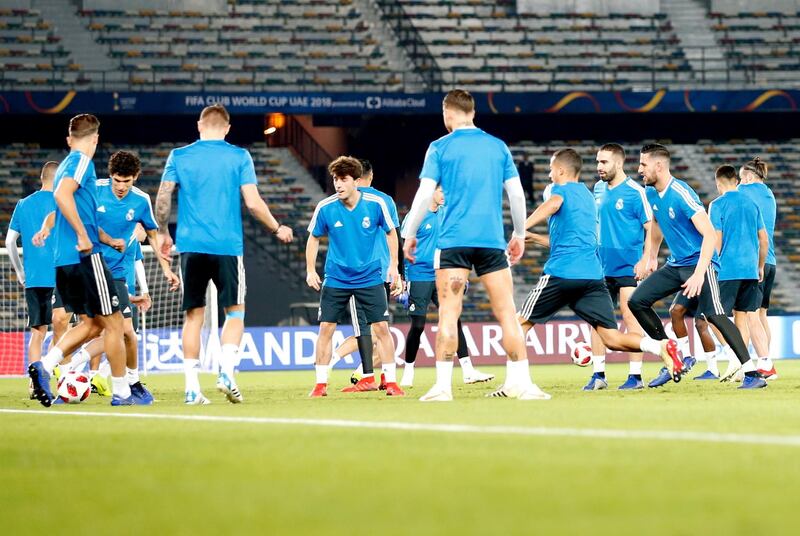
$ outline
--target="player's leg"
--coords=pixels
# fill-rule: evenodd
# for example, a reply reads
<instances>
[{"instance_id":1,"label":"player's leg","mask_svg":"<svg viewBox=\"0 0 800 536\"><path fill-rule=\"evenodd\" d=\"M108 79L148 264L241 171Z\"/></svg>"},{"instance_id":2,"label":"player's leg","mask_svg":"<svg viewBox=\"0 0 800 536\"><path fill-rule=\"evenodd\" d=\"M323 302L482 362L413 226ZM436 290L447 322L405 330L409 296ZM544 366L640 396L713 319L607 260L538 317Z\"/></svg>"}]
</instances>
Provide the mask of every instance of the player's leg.
<instances>
[{"instance_id":1,"label":"player's leg","mask_svg":"<svg viewBox=\"0 0 800 536\"><path fill-rule=\"evenodd\" d=\"M776 266L771 264L765 265L763 281L759 282L759 288L762 297L760 306L758 312L761 323L766 335L768 348L771 343L771 332L768 320L768 311L770 304L771 295L776 274Z\"/></svg>"},{"instance_id":2,"label":"player's leg","mask_svg":"<svg viewBox=\"0 0 800 536\"><path fill-rule=\"evenodd\" d=\"M442 268L436 271L436 288L440 303L439 310L438 329L435 346L436 366L436 381L434 385L420 400L425 401L447 401L452 400L452 380L453 360L457 356L458 342L458 321L462 308L463 292L470 269L462 267L453 268Z\"/></svg>"},{"instance_id":3,"label":"player's leg","mask_svg":"<svg viewBox=\"0 0 800 536\"><path fill-rule=\"evenodd\" d=\"M30 332L28 348L28 362L33 363L41 360L43 343L47 332L47 326L50 324L52 315L51 302L52 288L26 288L25 293L28 315L28 325L30 328Z\"/></svg>"},{"instance_id":4,"label":"player's leg","mask_svg":"<svg viewBox=\"0 0 800 536\"><path fill-rule=\"evenodd\" d=\"M721 379L721 381L730 381L738 370L742 369L746 377L742 387L755 388L766 386L766 382L756 374L756 363L750 359L749 352L740 332L729 318L739 287L738 281L718 281L716 270L710 265L706 271L704 283L698 298L698 311L702 313L710 323L716 327L723 339L731 348L739 362L739 366L734 365ZM686 268L687 275L692 269Z\"/></svg>"},{"instance_id":5,"label":"player's leg","mask_svg":"<svg viewBox=\"0 0 800 536\"><path fill-rule=\"evenodd\" d=\"M54 287L52 297L52 323L53 335L51 339L50 348L52 348L62 337L69 327L73 315L71 309L67 309L59 293L57 288Z\"/></svg>"},{"instance_id":6,"label":"player's leg","mask_svg":"<svg viewBox=\"0 0 800 536\"><path fill-rule=\"evenodd\" d=\"M496 375L482 372L474 367L471 360L462 322L459 317L457 324L458 336L458 348L457 350L458 360L462 370L463 380L464 384L474 384L487 382L494 379Z\"/></svg>"},{"instance_id":7,"label":"player's leg","mask_svg":"<svg viewBox=\"0 0 800 536\"><path fill-rule=\"evenodd\" d=\"M594 327L606 347L611 350L631 352L646 351L660 356L676 381L680 380L681 363L677 355L677 346L674 340L657 340L632 332L623 333L618 330L610 295L603 281L599 280L569 280L564 284L569 285L568 292L573 296L570 305L571 309L580 317Z\"/></svg>"},{"instance_id":8,"label":"player's leg","mask_svg":"<svg viewBox=\"0 0 800 536\"><path fill-rule=\"evenodd\" d=\"M225 319L221 334L221 351L219 357L219 364L220 368L216 385L217 389L226 396L227 400L232 403L243 403L243 398L235 380L235 367L238 362L238 353L244 330L246 287L246 277L242 256L207 255L208 259L211 264L210 273L211 278L219 292L219 302L225 313Z\"/></svg>"},{"instance_id":9,"label":"player's leg","mask_svg":"<svg viewBox=\"0 0 800 536\"><path fill-rule=\"evenodd\" d=\"M667 339L667 335L660 319L653 308L653 304L660 299L680 290L684 280L677 268L670 266L663 266L645 279L641 281L628 300L629 309L645 333L651 338L657 340Z\"/></svg>"},{"instance_id":10,"label":"player's leg","mask_svg":"<svg viewBox=\"0 0 800 536\"><path fill-rule=\"evenodd\" d=\"M717 361L719 355L716 350L716 344L711 334L707 320L701 315L696 313L696 306L694 312L690 310L687 314L694 317L694 321L695 329L700 339L701 348L695 350L695 357L699 360L701 352L704 354L707 370L702 374L693 378L696 380L719 380L719 371Z\"/></svg>"},{"instance_id":11,"label":"player's leg","mask_svg":"<svg viewBox=\"0 0 800 536\"><path fill-rule=\"evenodd\" d=\"M352 290L323 286L320 293L320 302L318 319L320 323L315 355L315 386L309 394L310 398L315 398L327 396L327 387L332 351L332 340L338 321L346 310L353 294ZM368 354L371 361L371 347Z\"/></svg>"},{"instance_id":12,"label":"player's leg","mask_svg":"<svg viewBox=\"0 0 800 536\"><path fill-rule=\"evenodd\" d=\"M592 328L590 338L592 354L592 374L588 382L583 388L584 391L602 390L607 388L608 384L605 374L605 364L607 349L603 343L602 339L594 328ZM618 302L620 286L616 284L616 278L606 277L605 283L614 305Z\"/></svg>"},{"instance_id":13,"label":"player's leg","mask_svg":"<svg viewBox=\"0 0 800 536\"><path fill-rule=\"evenodd\" d=\"M201 340L201 334L205 315L207 283L211 280L211 264L208 259L209 255L194 253L183 253L180 258L183 277L183 298L181 308L184 312L184 320L182 330L182 344L184 363L185 389L185 396L184 403L190 405L202 405L211 403L201 392L199 380Z\"/></svg>"},{"instance_id":14,"label":"player's leg","mask_svg":"<svg viewBox=\"0 0 800 536\"><path fill-rule=\"evenodd\" d=\"M381 367L382 385L385 389L388 396L401 396L405 394L396 382L395 346L388 326L388 303L386 287L382 284L364 288L353 289L355 299L358 310L363 312L366 321L370 326L379 352ZM364 363L373 356L363 356Z\"/></svg>"},{"instance_id":15,"label":"player's leg","mask_svg":"<svg viewBox=\"0 0 800 536\"><path fill-rule=\"evenodd\" d=\"M629 307L628 302L636 288L635 284L631 286L621 286L619 292L619 301L622 318L626 328L626 333L632 333L643 336L643 331ZM629 374L625 383L618 388L625 390L628 389L638 389L643 388L642 379L642 372L643 352L629 352Z\"/></svg>"},{"instance_id":16,"label":"player's leg","mask_svg":"<svg viewBox=\"0 0 800 536\"><path fill-rule=\"evenodd\" d=\"M422 336L425 330L428 305L432 302L439 308L438 296L436 289L435 281L408 281L408 313L411 324L406 337L405 364L401 387L409 387L413 386L416 359Z\"/></svg>"},{"instance_id":17,"label":"player's leg","mask_svg":"<svg viewBox=\"0 0 800 536\"><path fill-rule=\"evenodd\" d=\"M747 326L748 333L747 337L742 331L743 339L752 343L758 358L757 367L758 373L768 379L778 379L769 355L769 348L767 336L760 321L758 314L758 309L762 301L762 294L757 281L753 280L746 280L741 283L734 307L734 313L744 315L744 322Z\"/></svg>"},{"instance_id":18,"label":"player's leg","mask_svg":"<svg viewBox=\"0 0 800 536\"><path fill-rule=\"evenodd\" d=\"M524 351L527 358L527 348L525 341L528 333L536 323L545 323L563 306L567 303L565 298L560 291L560 279L543 274L537 283L528 294L519 311L515 313L515 322L518 326L517 331L522 341ZM520 392L527 393L523 399L549 399L550 395L543 392L532 382L526 360L513 361L509 358L506 362L506 377L503 386L486 396L497 397L519 396ZM510 287L509 281L501 281L500 286ZM513 329L508 328L504 335ZM507 275L510 277L510 270Z\"/></svg>"}]
</instances>

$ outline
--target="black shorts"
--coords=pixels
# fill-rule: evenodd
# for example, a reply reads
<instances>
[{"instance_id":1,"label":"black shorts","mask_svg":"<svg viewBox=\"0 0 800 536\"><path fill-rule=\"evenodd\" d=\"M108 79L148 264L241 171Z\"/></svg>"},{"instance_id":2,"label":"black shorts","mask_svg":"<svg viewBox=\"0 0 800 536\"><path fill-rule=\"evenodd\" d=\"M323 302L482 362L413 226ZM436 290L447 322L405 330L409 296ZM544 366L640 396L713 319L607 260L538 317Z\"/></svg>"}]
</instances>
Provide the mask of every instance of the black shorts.
<instances>
[{"instance_id":1,"label":"black shorts","mask_svg":"<svg viewBox=\"0 0 800 536\"><path fill-rule=\"evenodd\" d=\"M689 298L683 294L683 289L682 291L677 292L673 300L672 306L681 306L685 308L685 316L693 317L697 316L698 301L698 297Z\"/></svg>"},{"instance_id":2,"label":"black shorts","mask_svg":"<svg viewBox=\"0 0 800 536\"><path fill-rule=\"evenodd\" d=\"M364 334L370 334L369 324L366 320L366 315L364 310L356 300L354 296L351 296L347 309L342 314L337 324L351 324L354 331L354 336L358 337ZM387 305L390 301L391 297L391 283L384 283L385 293L386 293Z\"/></svg>"},{"instance_id":3,"label":"black shorts","mask_svg":"<svg viewBox=\"0 0 800 536\"><path fill-rule=\"evenodd\" d=\"M223 308L245 304L246 288L245 271L242 257L189 252L181 254L181 264L184 293L182 305L182 311L206 306L206 293L209 281L213 281L218 291L219 305Z\"/></svg>"},{"instance_id":4,"label":"black shorts","mask_svg":"<svg viewBox=\"0 0 800 536\"><path fill-rule=\"evenodd\" d=\"M84 314L90 317L98 315L107 316L119 311L119 300L111 273L106 264L101 253L95 253L81 258L78 264L56 267L56 286L66 309L78 315Z\"/></svg>"},{"instance_id":5,"label":"black shorts","mask_svg":"<svg viewBox=\"0 0 800 536\"><path fill-rule=\"evenodd\" d=\"M651 308L655 302L676 292L681 293L685 290L681 287L694 273L696 265L680 266L665 265L657 270L640 283L629 300L629 308L634 309L644 309ZM708 317L714 315L725 315L725 310L721 301L716 269L710 265L706 271L702 288L700 293L697 297L697 311L694 316L698 313ZM683 299L679 295L676 302Z\"/></svg>"},{"instance_id":6,"label":"black shorts","mask_svg":"<svg viewBox=\"0 0 800 536\"><path fill-rule=\"evenodd\" d=\"M408 312L409 316L426 316L429 303L434 303L438 309L439 303L435 281L409 281L408 291L409 295L408 304L409 302Z\"/></svg>"},{"instance_id":7,"label":"black shorts","mask_svg":"<svg viewBox=\"0 0 800 536\"><path fill-rule=\"evenodd\" d=\"M617 329L617 324L610 295L604 280L570 279L565 279L544 274L530 292L518 313L521 318L535 324L547 323L562 307L569 307L577 315L593 327L602 327L610 329Z\"/></svg>"},{"instance_id":8,"label":"black shorts","mask_svg":"<svg viewBox=\"0 0 800 536\"><path fill-rule=\"evenodd\" d=\"M620 289L626 287L631 287L636 288L638 284L637 280L632 276L607 276L604 278L608 290L615 308L619 306Z\"/></svg>"},{"instance_id":9,"label":"black shorts","mask_svg":"<svg viewBox=\"0 0 800 536\"><path fill-rule=\"evenodd\" d=\"M132 318L133 311L133 307L129 299L128 289L126 281L123 279L115 279L114 282L119 300L119 308L124 318Z\"/></svg>"},{"instance_id":10,"label":"black shorts","mask_svg":"<svg viewBox=\"0 0 800 536\"><path fill-rule=\"evenodd\" d=\"M46 326L52 324L53 292L53 287L34 287L25 289L25 294L28 316L28 327L33 328L41 326Z\"/></svg>"},{"instance_id":11,"label":"black shorts","mask_svg":"<svg viewBox=\"0 0 800 536\"><path fill-rule=\"evenodd\" d=\"M437 249L435 252L434 263L434 269L461 268L470 270L474 267L476 273L479 277L483 275L511 267L506 253L503 249L485 248L459 247L460 248Z\"/></svg>"},{"instance_id":12,"label":"black shorts","mask_svg":"<svg viewBox=\"0 0 800 536\"><path fill-rule=\"evenodd\" d=\"M379 284L370 287L351 289L323 286L321 292L318 322L338 323L349 311L352 316L354 310L358 314L356 307L363 311L363 320L366 324L370 324L389 320L388 304L384 284ZM355 299L351 305L351 297Z\"/></svg>"},{"instance_id":13,"label":"black shorts","mask_svg":"<svg viewBox=\"0 0 800 536\"><path fill-rule=\"evenodd\" d=\"M54 287L51 300L52 305L52 309L63 308L68 312L72 312L70 308L65 305L59 293L57 288Z\"/></svg>"},{"instance_id":14,"label":"black shorts","mask_svg":"<svg viewBox=\"0 0 800 536\"><path fill-rule=\"evenodd\" d=\"M719 290L723 307L726 315L730 316L733 310L743 312L752 312L757 311L762 302L762 298L758 280L754 279L747 280L727 280L719 282Z\"/></svg>"},{"instance_id":15,"label":"black shorts","mask_svg":"<svg viewBox=\"0 0 800 536\"><path fill-rule=\"evenodd\" d=\"M763 281L759 282L759 287L762 297L760 308L768 309L770 304L770 299L774 283L776 272L776 265L770 264L765 264Z\"/></svg>"}]
</instances>

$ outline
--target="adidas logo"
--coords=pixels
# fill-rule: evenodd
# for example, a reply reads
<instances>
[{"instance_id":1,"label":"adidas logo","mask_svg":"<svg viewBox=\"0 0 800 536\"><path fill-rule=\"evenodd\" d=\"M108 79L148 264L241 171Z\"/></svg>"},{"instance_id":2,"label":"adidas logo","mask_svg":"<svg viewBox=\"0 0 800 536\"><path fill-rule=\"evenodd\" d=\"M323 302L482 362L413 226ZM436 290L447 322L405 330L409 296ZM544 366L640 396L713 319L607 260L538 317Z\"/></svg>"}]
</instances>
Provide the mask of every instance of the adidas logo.
<instances>
[{"instance_id":1,"label":"adidas logo","mask_svg":"<svg viewBox=\"0 0 800 536\"><path fill-rule=\"evenodd\" d=\"M334 225L335 228L338 228L343 227L343 223L342 222L337 220L335 224Z\"/></svg>"},{"instance_id":2,"label":"adidas logo","mask_svg":"<svg viewBox=\"0 0 800 536\"><path fill-rule=\"evenodd\" d=\"M97 212L104 213L106 212L105 206L103 205L102 205L97 208Z\"/></svg>"},{"instance_id":3,"label":"adidas logo","mask_svg":"<svg viewBox=\"0 0 800 536\"><path fill-rule=\"evenodd\" d=\"M432 228L431 224L426 224L425 229L428 230Z\"/></svg>"}]
</instances>

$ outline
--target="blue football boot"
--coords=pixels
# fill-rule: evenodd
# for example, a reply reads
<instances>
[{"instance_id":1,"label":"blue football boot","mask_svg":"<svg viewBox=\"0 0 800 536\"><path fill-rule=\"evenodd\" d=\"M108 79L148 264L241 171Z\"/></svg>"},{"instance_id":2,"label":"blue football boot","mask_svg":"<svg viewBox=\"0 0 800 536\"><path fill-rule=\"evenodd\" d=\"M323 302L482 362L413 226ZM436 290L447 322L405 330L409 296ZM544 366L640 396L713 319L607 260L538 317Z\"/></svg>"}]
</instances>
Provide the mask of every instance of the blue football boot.
<instances>
[{"instance_id":1,"label":"blue football boot","mask_svg":"<svg viewBox=\"0 0 800 536\"><path fill-rule=\"evenodd\" d=\"M644 387L642 379L640 375L629 374L626 381L618 387L618 390L636 390L643 389Z\"/></svg>"},{"instance_id":2,"label":"blue football boot","mask_svg":"<svg viewBox=\"0 0 800 536\"><path fill-rule=\"evenodd\" d=\"M672 376L666 367L662 367L658 374L656 378L649 382L648 387L653 388L662 386L672 380Z\"/></svg>"},{"instance_id":3,"label":"blue football boot","mask_svg":"<svg viewBox=\"0 0 800 536\"><path fill-rule=\"evenodd\" d=\"M755 374L745 375L741 386L738 387L738 389L758 389L767 387L767 382L764 378L759 375Z\"/></svg>"},{"instance_id":4,"label":"blue football boot","mask_svg":"<svg viewBox=\"0 0 800 536\"><path fill-rule=\"evenodd\" d=\"M583 388L584 391L588 391L601 390L606 389L608 385L604 374L595 372L592 375L589 381Z\"/></svg>"},{"instance_id":5,"label":"blue football boot","mask_svg":"<svg viewBox=\"0 0 800 536\"><path fill-rule=\"evenodd\" d=\"M40 360L29 365L28 369L28 373L32 383L34 398L40 402L44 407L50 407L54 398L49 385L50 375L44 367Z\"/></svg>"},{"instance_id":6,"label":"blue football boot","mask_svg":"<svg viewBox=\"0 0 800 536\"><path fill-rule=\"evenodd\" d=\"M702 374L693 378L695 380L719 380L719 377L711 372L710 370L707 370Z\"/></svg>"},{"instance_id":7,"label":"blue football boot","mask_svg":"<svg viewBox=\"0 0 800 536\"><path fill-rule=\"evenodd\" d=\"M137 382L130 386L131 394L139 400L140 405L150 405L154 402L154 398L151 393L147 390L141 382Z\"/></svg>"},{"instance_id":8,"label":"blue football boot","mask_svg":"<svg viewBox=\"0 0 800 536\"><path fill-rule=\"evenodd\" d=\"M697 362L697 359L691 356L687 356L682 360L683 366L682 371L682 375L687 373L694 367Z\"/></svg>"}]
</instances>

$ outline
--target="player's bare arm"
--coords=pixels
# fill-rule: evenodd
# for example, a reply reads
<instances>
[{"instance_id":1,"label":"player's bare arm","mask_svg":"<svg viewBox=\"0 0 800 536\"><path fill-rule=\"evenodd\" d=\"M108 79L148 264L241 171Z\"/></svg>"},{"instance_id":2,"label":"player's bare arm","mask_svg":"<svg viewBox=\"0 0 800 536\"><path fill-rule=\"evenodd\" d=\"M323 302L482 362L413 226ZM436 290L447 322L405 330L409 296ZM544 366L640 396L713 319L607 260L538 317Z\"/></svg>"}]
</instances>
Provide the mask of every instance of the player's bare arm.
<instances>
[{"instance_id":1,"label":"player's bare arm","mask_svg":"<svg viewBox=\"0 0 800 536\"><path fill-rule=\"evenodd\" d=\"M388 271L388 276L391 282L391 296L398 296L402 291L402 281L399 274L398 261L398 255L399 241L396 229L393 229L386 234L386 238L390 254L390 261Z\"/></svg>"},{"instance_id":2,"label":"player's bare arm","mask_svg":"<svg viewBox=\"0 0 800 536\"><path fill-rule=\"evenodd\" d=\"M293 232L290 227L280 224L272 214L267 204L261 196L255 184L246 184L241 187L241 193L245 203L251 215L259 221L268 230L273 234L283 243L290 243L293 239Z\"/></svg>"},{"instance_id":3,"label":"player's bare arm","mask_svg":"<svg viewBox=\"0 0 800 536\"><path fill-rule=\"evenodd\" d=\"M180 286L180 278L171 269L170 261L162 255L158 255L157 257L164 276L169 283L169 291L176 291ZM160 251L161 247L159 234L156 229L146 230L148 240L152 248L156 251Z\"/></svg>"},{"instance_id":4,"label":"player's bare arm","mask_svg":"<svg viewBox=\"0 0 800 536\"><path fill-rule=\"evenodd\" d=\"M556 194L551 196L548 200L541 204L527 219L525 223L525 229L529 229L547 221L548 218L554 214L560 209L563 202L563 197Z\"/></svg>"},{"instance_id":5,"label":"player's bare arm","mask_svg":"<svg viewBox=\"0 0 800 536\"><path fill-rule=\"evenodd\" d=\"M76 249L81 253L90 253L92 249L92 243L83 224L77 211L74 195L80 184L70 177L64 177L59 184L54 194L55 201L59 209L77 235L77 242Z\"/></svg>"},{"instance_id":6,"label":"player's bare arm","mask_svg":"<svg viewBox=\"0 0 800 536\"><path fill-rule=\"evenodd\" d=\"M161 244L161 255L170 258L173 241L170 235L168 227L172 203L172 196L176 186L176 182L161 181L157 195L155 210L156 221L158 225Z\"/></svg>"},{"instance_id":7,"label":"player's bare arm","mask_svg":"<svg viewBox=\"0 0 800 536\"><path fill-rule=\"evenodd\" d=\"M101 243L105 244L121 253L125 252L126 244L123 239L116 239L112 237L101 228L98 228L98 238Z\"/></svg>"},{"instance_id":8,"label":"player's bare arm","mask_svg":"<svg viewBox=\"0 0 800 536\"><path fill-rule=\"evenodd\" d=\"M319 247L319 239L311 234L309 235L306 246L306 264L307 274L306 281L309 287L313 288L314 290L319 291L321 287L321 280L316 270L316 263Z\"/></svg>"},{"instance_id":9,"label":"player's bare arm","mask_svg":"<svg viewBox=\"0 0 800 536\"><path fill-rule=\"evenodd\" d=\"M55 211L51 211L43 220L42 225L39 231L33 236L32 242L35 246L40 247L44 246L46 240L49 236L55 223Z\"/></svg>"},{"instance_id":10,"label":"player's bare arm","mask_svg":"<svg viewBox=\"0 0 800 536\"><path fill-rule=\"evenodd\" d=\"M653 228L655 224L654 221L650 221L643 224L643 228L645 231L644 245L642 255L638 262L634 265L634 275L637 280L644 280L655 268L650 261L651 257L652 239Z\"/></svg>"}]
</instances>

